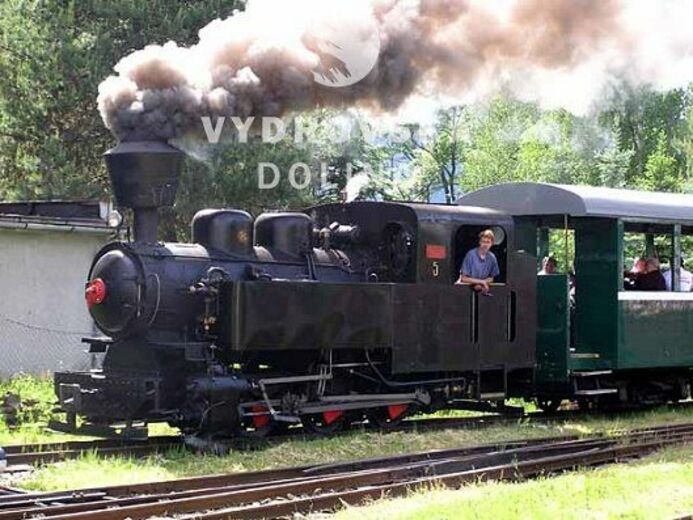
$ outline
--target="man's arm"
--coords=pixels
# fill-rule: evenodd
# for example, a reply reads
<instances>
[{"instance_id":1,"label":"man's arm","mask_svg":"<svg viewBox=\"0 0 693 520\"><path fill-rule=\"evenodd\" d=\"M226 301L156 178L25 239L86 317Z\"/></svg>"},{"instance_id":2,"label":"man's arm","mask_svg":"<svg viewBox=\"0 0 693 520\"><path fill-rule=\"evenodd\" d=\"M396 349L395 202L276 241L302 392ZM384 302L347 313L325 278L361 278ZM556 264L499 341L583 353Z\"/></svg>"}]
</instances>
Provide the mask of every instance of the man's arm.
<instances>
[{"instance_id":1,"label":"man's arm","mask_svg":"<svg viewBox=\"0 0 693 520\"><path fill-rule=\"evenodd\" d=\"M484 279L475 278L467 276L461 273L457 283L463 283L477 285L477 284L482 285L487 285L493 282L493 278L491 277Z\"/></svg>"},{"instance_id":2,"label":"man's arm","mask_svg":"<svg viewBox=\"0 0 693 520\"><path fill-rule=\"evenodd\" d=\"M488 283L492 283L495 279L497 277L500 275L500 271L497 259L495 255L492 256L493 262L493 266L490 273L490 278L487 279Z\"/></svg>"}]
</instances>

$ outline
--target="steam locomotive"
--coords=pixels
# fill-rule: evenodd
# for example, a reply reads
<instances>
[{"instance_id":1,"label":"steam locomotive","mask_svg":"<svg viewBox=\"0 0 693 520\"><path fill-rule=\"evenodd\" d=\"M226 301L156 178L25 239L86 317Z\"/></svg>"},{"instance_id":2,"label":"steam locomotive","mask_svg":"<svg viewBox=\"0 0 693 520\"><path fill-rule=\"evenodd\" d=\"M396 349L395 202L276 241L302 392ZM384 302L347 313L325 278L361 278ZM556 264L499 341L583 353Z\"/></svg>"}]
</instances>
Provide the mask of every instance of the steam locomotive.
<instances>
[{"instance_id":1,"label":"steam locomotive","mask_svg":"<svg viewBox=\"0 0 693 520\"><path fill-rule=\"evenodd\" d=\"M590 313L579 314L579 334L569 334L567 277L548 283L536 281L537 216L489 209L492 204L439 205L385 202L357 202L316 206L301 212L265 213L254 219L244 211L204 209L192 219L192 244L157 242L158 209L174 203L184 154L163 142L123 142L105 154L116 205L133 210L134 241L108 243L94 258L85 291L89 312L104 336L85 339L91 352L103 357L100 370L55 373L55 389L69 429L76 429L78 416L97 426L121 425L128 430L153 422L167 422L187 433L206 435L264 435L298 422L312 431L329 433L364 417L385 427L415 413L454 408L502 410L507 397L537 397L544 408L551 409L566 396L593 403L606 398L629 401L638 396L672 399L684 395L693 360L684 359L674 371L620 371L608 366L608 357L582 355L590 336ZM454 283L464 254L476 245L479 231L493 228L501 273L488 295ZM658 393L632 393L633 381L654 382ZM588 279L577 286L589 289Z\"/></svg>"}]
</instances>

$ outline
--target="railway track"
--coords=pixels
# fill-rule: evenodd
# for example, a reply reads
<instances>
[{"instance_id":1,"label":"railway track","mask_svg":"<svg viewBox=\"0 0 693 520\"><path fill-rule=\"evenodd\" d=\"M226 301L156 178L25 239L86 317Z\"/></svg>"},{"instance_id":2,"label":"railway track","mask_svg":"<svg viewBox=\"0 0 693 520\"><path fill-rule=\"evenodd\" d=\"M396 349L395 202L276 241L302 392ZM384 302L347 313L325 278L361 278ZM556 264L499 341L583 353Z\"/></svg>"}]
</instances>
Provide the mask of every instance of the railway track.
<instances>
[{"instance_id":1,"label":"railway track","mask_svg":"<svg viewBox=\"0 0 693 520\"><path fill-rule=\"evenodd\" d=\"M259 438L251 437L241 437L211 442L200 442L178 436L162 436L150 437L145 440L102 439L86 441L64 441L60 442L3 446L6 456L7 472L26 471L32 466L78 458L86 453L94 453L100 456L127 456L142 457L175 449L191 449L221 454L235 450L254 450L293 440L311 440L325 437L321 434L307 432L301 428L292 428L285 434ZM485 415L450 418L446 417L411 419L385 427L367 423L354 423L345 431L333 434L332 437L360 431L377 431L385 433L391 432L430 431L449 429L470 429L527 422L544 424L584 418L588 414L580 411L564 411L549 415L538 412L515 415Z\"/></svg>"},{"instance_id":2,"label":"railway track","mask_svg":"<svg viewBox=\"0 0 693 520\"><path fill-rule=\"evenodd\" d=\"M86 453L94 453L104 457L117 455L141 457L177 448L183 449L188 448L221 452L233 450L258 449L273 444L299 439L306 440L325 437L319 434L308 433L300 428L290 430L287 434L263 438L243 437L219 441L214 443L188 442L179 435L150 437L145 440L102 439L85 441L68 441L4 446L7 467L6 472L26 471L31 466L78 458ZM423 419L406 421L382 431L397 431L430 430L450 428L477 427L503 422L511 419L498 416ZM354 425L354 429L371 430L376 428L367 424Z\"/></svg>"},{"instance_id":3,"label":"railway track","mask_svg":"<svg viewBox=\"0 0 693 520\"><path fill-rule=\"evenodd\" d=\"M93 452L103 456L114 455L121 455L144 456L170 449L183 446L181 436L156 436L140 441L126 441L119 439L102 439L86 441L71 441L4 446L7 465L9 469L42 463L48 463L77 458L86 453Z\"/></svg>"},{"instance_id":4,"label":"railway track","mask_svg":"<svg viewBox=\"0 0 693 520\"><path fill-rule=\"evenodd\" d=\"M674 426L654 427L622 432L610 437L600 436L586 438L566 437L516 441L499 444L432 451L403 455L262 471L200 477L152 483L43 493L0 496L0 520L33 518L114 520L128 517L134 519L175 514L177 518L266 518L340 508L345 504L358 504L366 500L405 494L413 488L429 484L456 486L481 480L512 480L641 457L663 447L693 442L693 422Z\"/></svg>"}]
</instances>

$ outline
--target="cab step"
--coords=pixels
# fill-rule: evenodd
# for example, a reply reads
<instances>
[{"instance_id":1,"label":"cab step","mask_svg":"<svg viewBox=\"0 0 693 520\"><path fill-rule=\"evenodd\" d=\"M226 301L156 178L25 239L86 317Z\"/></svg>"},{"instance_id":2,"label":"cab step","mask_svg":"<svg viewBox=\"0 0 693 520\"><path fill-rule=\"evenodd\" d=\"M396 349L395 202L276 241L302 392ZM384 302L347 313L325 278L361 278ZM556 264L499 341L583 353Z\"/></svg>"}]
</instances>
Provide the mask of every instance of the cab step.
<instances>
[{"instance_id":1,"label":"cab step","mask_svg":"<svg viewBox=\"0 0 693 520\"><path fill-rule=\"evenodd\" d=\"M613 370L597 370L593 371L576 371L571 373L573 388L573 395L580 397L589 397L605 395L612 395L618 393L618 389L610 386L608 382L603 380L602 377L607 377L613 374Z\"/></svg>"},{"instance_id":2,"label":"cab step","mask_svg":"<svg viewBox=\"0 0 693 520\"><path fill-rule=\"evenodd\" d=\"M613 370L603 370L599 371L577 371L571 372L571 375L578 377L594 377L613 374Z\"/></svg>"},{"instance_id":3,"label":"cab step","mask_svg":"<svg viewBox=\"0 0 693 520\"><path fill-rule=\"evenodd\" d=\"M614 388L603 388L598 389L594 389L578 390L574 392L575 395L580 396L591 396L600 395L613 394L618 392L618 389Z\"/></svg>"}]
</instances>

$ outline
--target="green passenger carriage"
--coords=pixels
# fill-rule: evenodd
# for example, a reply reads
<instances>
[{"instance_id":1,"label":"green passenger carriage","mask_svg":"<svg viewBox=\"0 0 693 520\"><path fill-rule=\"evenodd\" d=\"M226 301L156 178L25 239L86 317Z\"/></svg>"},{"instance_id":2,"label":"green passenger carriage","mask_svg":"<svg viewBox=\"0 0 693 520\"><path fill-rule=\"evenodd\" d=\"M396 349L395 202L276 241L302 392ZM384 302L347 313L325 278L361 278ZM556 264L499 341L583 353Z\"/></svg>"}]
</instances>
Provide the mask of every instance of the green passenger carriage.
<instances>
[{"instance_id":1,"label":"green passenger carriage","mask_svg":"<svg viewBox=\"0 0 693 520\"><path fill-rule=\"evenodd\" d=\"M516 247L543 257L549 253L549 238L562 251L563 273L537 277L537 361L536 380L539 402L546 408L556 407L562 398L575 398L584 406L620 403L641 404L678 400L689 396L693 372L693 292L681 292L680 263L682 248L693 236L693 196L592 187L528 183L509 183L489 187L463 196L458 203L505 211L516 218ZM671 291L624 291L625 250L641 255L669 258ZM573 260L574 290L570 293L571 280L565 269Z\"/></svg>"}]
</instances>

